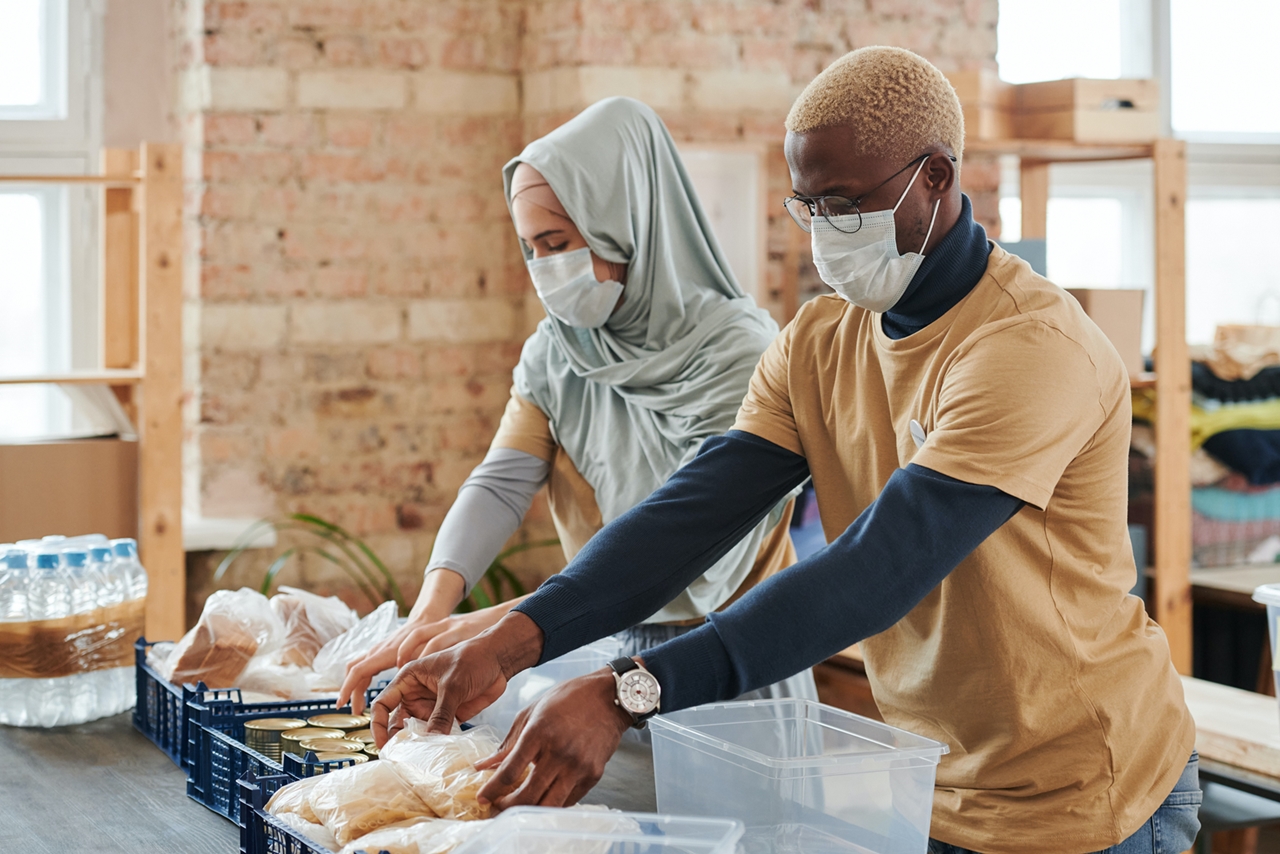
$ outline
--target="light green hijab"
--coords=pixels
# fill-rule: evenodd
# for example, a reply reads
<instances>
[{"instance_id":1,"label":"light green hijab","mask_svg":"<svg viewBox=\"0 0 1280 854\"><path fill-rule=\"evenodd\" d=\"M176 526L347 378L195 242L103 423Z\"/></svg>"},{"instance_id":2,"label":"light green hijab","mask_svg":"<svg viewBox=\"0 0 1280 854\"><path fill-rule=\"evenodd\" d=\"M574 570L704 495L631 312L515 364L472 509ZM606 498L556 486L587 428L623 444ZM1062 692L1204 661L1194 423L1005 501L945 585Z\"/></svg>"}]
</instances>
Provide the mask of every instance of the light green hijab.
<instances>
[{"instance_id":1,"label":"light green hijab","mask_svg":"<svg viewBox=\"0 0 1280 854\"><path fill-rule=\"evenodd\" d=\"M611 98L598 102L546 136L535 141L503 168L509 207L513 172L522 161L542 174L597 257L628 266L623 304L601 329L576 329L548 316L526 342L514 374L515 391L547 413L554 437L592 488L606 524L640 502L694 456L704 439L730 429L759 358L779 330L774 320L740 289L719 247L667 129L651 108L631 98ZM762 539L776 523L785 503L678 599L649 619L654 622L696 618L715 610L734 593L753 566Z\"/></svg>"}]
</instances>

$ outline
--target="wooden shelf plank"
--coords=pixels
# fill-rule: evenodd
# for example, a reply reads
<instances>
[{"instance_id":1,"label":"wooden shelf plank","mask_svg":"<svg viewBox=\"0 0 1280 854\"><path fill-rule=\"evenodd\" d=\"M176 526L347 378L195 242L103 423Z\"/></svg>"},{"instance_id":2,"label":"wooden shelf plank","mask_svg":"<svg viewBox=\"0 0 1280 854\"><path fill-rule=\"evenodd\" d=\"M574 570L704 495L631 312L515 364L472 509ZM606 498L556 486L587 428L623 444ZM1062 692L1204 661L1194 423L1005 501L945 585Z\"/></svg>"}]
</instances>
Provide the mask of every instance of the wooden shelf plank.
<instances>
[{"instance_id":1,"label":"wooden shelf plank","mask_svg":"<svg viewBox=\"0 0 1280 854\"><path fill-rule=\"evenodd\" d=\"M0 376L0 385L57 384L103 384L115 386L140 384L143 380L143 372L135 370L113 369L104 369L91 371L81 371L59 374L12 376Z\"/></svg>"},{"instance_id":2,"label":"wooden shelf plank","mask_svg":"<svg viewBox=\"0 0 1280 854\"><path fill-rule=\"evenodd\" d=\"M1138 159L1153 157L1154 143L1087 143L1064 140L1035 140L1014 139L1010 140L965 140L965 153L998 154L1008 154L1015 155L1027 161L1063 162Z\"/></svg>"},{"instance_id":3,"label":"wooden shelf plank","mask_svg":"<svg viewBox=\"0 0 1280 854\"><path fill-rule=\"evenodd\" d=\"M1184 676L1182 680L1187 705L1195 721L1197 731L1196 746L1202 757L1272 777L1280 777L1280 728L1275 698Z\"/></svg>"},{"instance_id":4,"label":"wooden shelf plank","mask_svg":"<svg viewBox=\"0 0 1280 854\"><path fill-rule=\"evenodd\" d=\"M137 177L129 176L75 175L25 175L5 174L0 176L0 183L39 184L81 184L115 186L132 186L141 183Z\"/></svg>"},{"instance_id":5,"label":"wooden shelf plank","mask_svg":"<svg viewBox=\"0 0 1280 854\"><path fill-rule=\"evenodd\" d=\"M1146 389L1155 387L1157 380L1155 372L1142 372L1142 373L1130 376L1131 389Z\"/></svg>"}]
</instances>

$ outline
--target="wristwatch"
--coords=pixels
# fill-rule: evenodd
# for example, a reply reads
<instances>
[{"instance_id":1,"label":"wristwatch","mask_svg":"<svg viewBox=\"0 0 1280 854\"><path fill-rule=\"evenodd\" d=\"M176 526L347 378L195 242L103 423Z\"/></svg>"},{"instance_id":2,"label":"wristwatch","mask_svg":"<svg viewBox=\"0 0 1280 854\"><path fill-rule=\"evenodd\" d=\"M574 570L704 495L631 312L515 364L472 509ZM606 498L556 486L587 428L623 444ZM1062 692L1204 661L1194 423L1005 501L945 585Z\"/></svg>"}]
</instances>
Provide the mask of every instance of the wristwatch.
<instances>
[{"instance_id":1,"label":"wristwatch","mask_svg":"<svg viewBox=\"0 0 1280 854\"><path fill-rule=\"evenodd\" d=\"M638 729L644 729L647 719L658 713L661 689L655 677L641 665L629 657L620 657L610 662L609 667L613 670L617 692L615 703L632 717L632 726Z\"/></svg>"}]
</instances>

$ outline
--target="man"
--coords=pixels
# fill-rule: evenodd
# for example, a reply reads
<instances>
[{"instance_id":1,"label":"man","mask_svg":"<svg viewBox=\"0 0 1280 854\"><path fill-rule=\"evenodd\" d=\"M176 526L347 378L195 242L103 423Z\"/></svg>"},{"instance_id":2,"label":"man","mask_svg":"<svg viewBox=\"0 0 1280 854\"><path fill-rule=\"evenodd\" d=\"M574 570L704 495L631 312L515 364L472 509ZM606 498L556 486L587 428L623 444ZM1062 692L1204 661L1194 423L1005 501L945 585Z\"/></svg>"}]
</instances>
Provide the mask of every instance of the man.
<instances>
[{"instance_id":1,"label":"man","mask_svg":"<svg viewBox=\"0 0 1280 854\"><path fill-rule=\"evenodd\" d=\"M807 304L761 359L733 431L705 442L699 456L641 504L604 529L570 565L487 634L405 668L375 706L375 732L385 739L390 712L426 718L440 732L496 699L512 674L624 627L659 607L749 530L779 497L811 474L830 546L758 587L688 635L559 687L524 712L499 754L486 763L499 770L481 795L498 805L574 803L593 786L626 727L649 714L724 699L803 669L860 640L876 701L887 722L949 744L937 776L930 851L1002 854L1184 852L1198 831L1193 727L1163 634L1128 591L1136 574L1126 530L1126 464L1131 420L1128 379L1114 348L1065 293L987 240L958 184L964 125L955 92L936 68L909 51L877 47L850 52L803 91L787 119L786 153L794 188L787 210L812 236L815 266L836 292Z\"/></svg>"}]
</instances>

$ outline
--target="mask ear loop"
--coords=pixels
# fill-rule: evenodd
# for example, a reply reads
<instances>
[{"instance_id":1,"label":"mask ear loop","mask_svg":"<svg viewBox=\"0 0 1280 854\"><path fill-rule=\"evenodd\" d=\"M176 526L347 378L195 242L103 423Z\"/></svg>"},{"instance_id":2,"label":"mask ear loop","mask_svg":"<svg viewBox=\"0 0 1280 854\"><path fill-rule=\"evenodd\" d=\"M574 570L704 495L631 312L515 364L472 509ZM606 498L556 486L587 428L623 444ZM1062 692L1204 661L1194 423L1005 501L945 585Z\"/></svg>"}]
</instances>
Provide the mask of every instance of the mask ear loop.
<instances>
[{"instance_id":1,"label":"mask ear loop","mask_svg":"<svg viewBox=\"0 0 1280 854\"><path fill-rule=\"evenodd\" d=\"M924 165L930 157L926 156L921 161L911 180L893 209L893 213L897 214L896 211L913 185ZM923 254L924 247L926 247L935 223L940 204L940 199L935 202L935 205L926 237L918 254Z\"/></svg>"}]
</instances>

